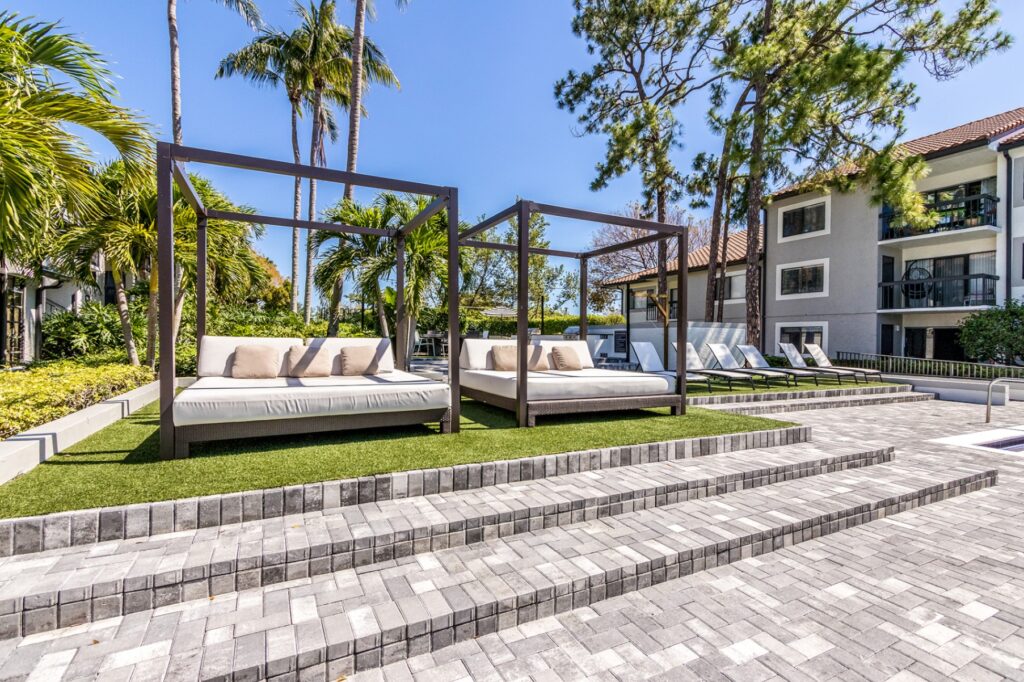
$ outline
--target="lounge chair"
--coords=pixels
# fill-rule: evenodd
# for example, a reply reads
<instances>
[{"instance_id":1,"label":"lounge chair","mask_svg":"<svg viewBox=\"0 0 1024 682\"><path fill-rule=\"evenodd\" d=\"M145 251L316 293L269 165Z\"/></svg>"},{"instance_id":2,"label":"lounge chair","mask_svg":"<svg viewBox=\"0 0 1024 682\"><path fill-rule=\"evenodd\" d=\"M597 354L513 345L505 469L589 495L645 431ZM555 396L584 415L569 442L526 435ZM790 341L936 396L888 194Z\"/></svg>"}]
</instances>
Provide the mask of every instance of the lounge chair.
<instances>
[{"instance_id":1,"label":"lounge chair","mask_svg":"<svg viewBox=\"0 0 1024 682\"><path fill-rule=\"evenodd\" d=\"M720 370L706 369L695 347L691 342L686 342L686 368L688 372L727 382L729 390L733 389L732 383L735 381L741 381L745 383L749 383L752 389L756 388L753 376L745 373ZM678 344L673 342L674 349L678 352Z\"/></svg>"},{"instance_id":2,"label":"lounge chair","mask_svg":"<svg viewBox=\"0 0 1024 682\"><path fill-rule=\"evenodd\" d=\"M677 373L666 370L652 342L629 342L640 366L642 372L652 374L657 374L675 380ZM710 378L706 376L701 376L687 371L686 376L687 383L705 383L709 393L712 389Z\"/></svg>"},{"instance_id":3,"label":"lounge chair","mask_svg":"<svg viewBox=\"0 0 1024 682\"><path fill-rule=\"evenodd\" d=\"M738 362L725 344L717 343L707 343L706 345L712 353L721 368L725 370L738 372L762 378L768 388L772 380L783 380L788 387L792 378L789 374L773 369L765 369L745 368Z\"/></svg>"},{"instance_id":4,"label":"lounge chair","mask_svg":"<svg viewBox=\"0 0 1024 682\"><path fill-rule=\"evenodd\" d=\"M783 372L793 377L794 384L798 385L799 378L812 378L817 386L819 373L810 370L791 368L782 368L772 367L756 347L748 344L741 344L736 346L743 356L749 366L756 369L769 369Z\"/></svg>"},{"instance_id":5,"label":"lounge chair","mask_svg":"<svg viewBox=\"0 0 1024 682\"><path fill-rule=\"evenodd\" d=\"M861 368L837 366L833 365L825 352L816 344L806 343L805 347L815 362L818 368L829 369L848 370L863 375L866 382L872 377L876 377L879 382L883 382L883 378L881 370L866 368Z\"/></svg>"},{"instance_id":6,"label":"lounge chair","mask_svg":"<svg viewBox=\"0 0 1024 682\"><path fill-rule=\"evenodd\" d=\"M834 378L841 384L844 377L854 379L855 383L859 383L858 373L851 370L818 367L814 368L809 367L799 351L794 344L780 342L779 346L790 364L794 368L816 371L825 376L830 376Z\"/></svg>"},{"instance_id":7,"label":"lounge chair","mask_svg":"<svg viewBox=\"0 0 1024 682\"><path fill-rule=\"evenodd\" d=\"M662 375L595 368L587 342L580 340L542 340L531 343L530 358L531 365L536 354L543 356L549 369L531 369L527 375L525 426L535 426L537 416L662 407L671 407L673 414L681 414L684 406L682 397L676 391L675 380ZM515 345L514 341L467 339L462 344L460 359L460 388L462 396L515 412L518 405L517 371L494 370L493 347L499 345ZM576 349L582 367L578 370L557 370L552 351L555 346L570 346Z\"/></svg>"}]
</instances>

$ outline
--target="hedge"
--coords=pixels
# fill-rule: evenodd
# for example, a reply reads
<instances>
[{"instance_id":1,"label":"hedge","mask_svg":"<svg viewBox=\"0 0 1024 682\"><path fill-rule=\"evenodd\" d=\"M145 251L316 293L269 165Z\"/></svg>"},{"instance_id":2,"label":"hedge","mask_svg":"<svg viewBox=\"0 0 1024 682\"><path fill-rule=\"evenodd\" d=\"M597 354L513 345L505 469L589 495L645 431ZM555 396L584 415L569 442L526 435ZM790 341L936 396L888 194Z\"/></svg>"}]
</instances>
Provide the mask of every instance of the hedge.
<instances>
[{"instance_id":1,"label":"hedge","mask_svg":"<svg viewBox=\"0 0 1024 682\"><path fill-rule=\"evenodd\" d=\"M37 363L23 370L0 371L0 441L25 430L48 422L138 387L153 380L153 376L149 369L116 363L63 360Z\"/></svg>"},{"instance_id":2,"label":"hedge","mask_svg":"<svg viewBox=\"0 0 1024 682\"><path fill-rule=\"evenodd\" d=\"M467 329L486 330L491 334L499 336L515 336L518 322L514 319L495 318L473 315L466 319L465 324ZM567 327L579 325L579 315L546 315L543 325L543 334L561 335ZM588 326L621 325L625 323L624 316L616 315L588 315ZM541 321L539 316L529 318L529 327L541 329Z\"/></svg>"}]
</instances>

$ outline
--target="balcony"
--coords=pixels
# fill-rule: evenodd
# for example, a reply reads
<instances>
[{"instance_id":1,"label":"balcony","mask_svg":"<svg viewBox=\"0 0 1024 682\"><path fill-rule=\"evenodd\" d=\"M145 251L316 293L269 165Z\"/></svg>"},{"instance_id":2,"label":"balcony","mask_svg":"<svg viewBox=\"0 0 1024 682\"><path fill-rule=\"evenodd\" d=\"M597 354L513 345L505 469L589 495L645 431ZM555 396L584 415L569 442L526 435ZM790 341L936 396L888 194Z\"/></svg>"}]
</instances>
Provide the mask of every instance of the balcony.
<instances>
[{"instance_id":1,"label":"balcony","mask_svg":"<svg viewBox=\"0 0 1024 682\"><path fill-rule=\"evenodd\" d=\"M659 312L657 307L653 305L646 307L646 321L659 321ZM677 303L674 301L669 304L669 317L671 321L677 318Z\"/></svg>"},{"instance_id":2,"label":"balcony","mask_svg":"<svg viewBox=\"0 0 1024 682\"><path fill-rule=\"evenodd\" d=\"M996 285L999 276L988 274L973 274L960 276L934 277L923 279L907 279L899 281L879 283L879 310L887 312L899 311L944 310L991 306L996 305Z\"/></svg>"},{"instance_id":3,"label":"balcony","mask_svg":"<svg viewBox=\"0 0 1024 682\"><path fill-rule=\"evenodd\" d=\"M926 228L915 228L903 221L900 214L884 208L880 216L880 241L924 238L935 235L968 237L979 231L994 231L996 227L996 214L998 198L988 194L978 194L950 200L927 204L926 208L938 215L938 219L933 226Z\"/></svg>"}]
</instances>

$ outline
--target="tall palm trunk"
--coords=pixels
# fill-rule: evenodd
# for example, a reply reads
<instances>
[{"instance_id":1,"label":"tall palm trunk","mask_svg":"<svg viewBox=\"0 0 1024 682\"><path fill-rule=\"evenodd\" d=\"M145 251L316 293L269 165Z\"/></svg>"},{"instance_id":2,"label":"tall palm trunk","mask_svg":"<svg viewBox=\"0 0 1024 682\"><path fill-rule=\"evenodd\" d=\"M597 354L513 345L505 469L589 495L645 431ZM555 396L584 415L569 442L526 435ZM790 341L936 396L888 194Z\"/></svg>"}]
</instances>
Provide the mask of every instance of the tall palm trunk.
<instances>
[{"instance_id":1,"label":"tall palm trunk","mask_svg":"<svg viewBox=\"0 0 1024 682\"><path fill-rule=\"evenodd\" d=\"M167 7L167 16L170 48L171 68L171 100L173 136L175 144L182 144L180 63L177 18L176 12L177 0L168 0Z\"/></svg>"},{"instance_id":2,"label":"tall palm trunk","mask_svg":"<svg viewBox=\"0 0 1024 682\"><path fill-rule=\"evenodd\" d=\"M390 328L386 313L386 307L384 302L382 293L378 285L373 293L375 294L375 304L381 336L385 338L390 337Z\"/></svg>"},{"instance_id":3,"label":"tall palm trunk","mask_svg":"<svg viewBox=\"0 0 1024 682\"><path fill-rule=\"evenodd\" d=\"M121 324L125 346L131 366L139 366L140 362L134 339L126 291L122 274L120 270L115 268L112 272L115 288L116 305Z\"/></svg>"},{"instance_id":4,"label":"tall palm trunk","mask_svg":"<svg viewBox=\"0 0 1024 682\"><path fill-rule=\"evenodd\" d=\"M363 85L363 55L365 39L366 0L355 0L355 14L353 26L352 59L352 68L350 88L349 115L349 127L346 169L350 172L355 172L357 167L360 117L362 108L361 104ZM346 185L344 195L345 200L351 200L354 195L354 186Z\"/></svg>"},{"instance_id":5,"label":"tall palm trunk","mask_svg":"<svg viewBox=\"0 0 1024 682\"><path fill-rule=\"evenodd\" d=\"M323 127L322 123L323 105L322 97L323 87L320 83L314 87L313 117L310 153L310 165L319 166L323 156ZM304 301L304 319L307 324L311 321L312 312L313 277L315 252L314 239L314 232L311 228L307 233L306 266ZM317 184L315 180L310 177L309 182L308 213L308 221L316 221L316 196Z\"/></svg>"},{"instance_id":6,"label":"tall palm trunk","mask_svg":"<svg viewBox=\"0 0 1024 682\"><path fill-rule=\"evenodd\" d=\"M156 258L150 256L150 268L147 313L147 336L146 363L148 367L155 370L156 360L156 352L158 328L158 302L159 298L158 285L158 263Z\"/></svg>"},{"instance_id":7,"label":"tall palm trunk","mask_svg":"<svg viewBox=\"0 0 1024 682\"><path fill-rule=\"evenodd\" d=\"M300 233L300 228L294 227L292 233L291 287L291 309L293 313L298 312L299 271ZM301 165L301 154L298 136L298 120L300 101L296 98L291 98L291 138L294 162ZM301 218L301 202L302 186L301 177L295 176L294 182L293 218L297 220Z\"/></svg>"}]
</instances>

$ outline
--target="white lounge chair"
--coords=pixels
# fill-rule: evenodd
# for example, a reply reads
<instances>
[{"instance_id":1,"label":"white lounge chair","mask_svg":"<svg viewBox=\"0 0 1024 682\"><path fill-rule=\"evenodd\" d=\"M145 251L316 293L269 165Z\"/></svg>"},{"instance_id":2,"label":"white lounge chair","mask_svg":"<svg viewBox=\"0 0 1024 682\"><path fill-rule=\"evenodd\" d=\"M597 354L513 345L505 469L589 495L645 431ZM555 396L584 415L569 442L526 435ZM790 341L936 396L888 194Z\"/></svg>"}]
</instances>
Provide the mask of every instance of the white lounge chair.
<instances>
[{"instance_id":1,"label":"white lounge chair","mask_svg":"<svg viewBox=\"0 0 1024 682\"><path fill-rule=\"evenodd\" d=\"M814 380L815 385L818 385L818 378L819 374L810 369L784 368L772 367L756 347L748 344L738 344L737 348L743 356L750 368L759 369L768 369L783 372L793 377L794 384L798 385L799 378L809 378Z\"/></svg>"},{"instance_id":2,"label":"white lounge chair","mask_svg":"<svg viewBox=\"0 0 1024 682\"><path fill-rule=\"evenodd\" d=\"M834 377L841 384L844 377L854 379L855 383L859 383L859 378L857 373L850 370L831 368L810 368L806 363L801 354L794 344L780 342L779 346L790 364L793 368L815 370L819 372L823 375Z\"/></svg>"},{"instance_id":3,"label":"white lounge chair","mask_svg":"<svg viewBox=\"0 0 1024 682\"><path fill-rule=\"evenodd\" d=\"M706 345L712 353L716 360L723 369L747 374L762 378L767 388L772 380L783 380L789 386L791 377L787 374L773 369L762 369L746 368L740 365L730 350L725 344L717 343L707 343Z\"/></svg>"},{"instance_id":4,"label":"white lounge chair","mask_svg":"<svg viewBox=\"0 0 1024 682\"><path fill-rule=\"evenodd\" d=\"M805 343L805 347L818 367L824 369L829 369L846 370L863 375L866 382L871 377L875 377L880 382L884 381L881 370L866 368L860 368L837 366L833 365L825 352L816 344Z\"/></svg>"},{"instance_id":5,"label":"white lounge chair","mask_svg":"<svg viewBox=\"0 0 1024 682\"><path fill-rule=\"evenodd\" d=\"M677 373L666 370L652 342L630 342L634 355L640 365L641 370L645 373L661 375L674 380ZM702 376L686 371L686 383L702 383L706 384L708 391L712 390L710 379L706 376Z\"/></svg>"},{"instance_id":6,"label":"white lounge chair","mask_svg":"<svg viewBox=\"0 0 1024 682\"><path fill-rule=\"evenodd\" d=\"M688 372L727 382L728 390L733 390L732 381L741 381L750 384L751 389L756 388L754 381L754 377L748 374L723 370L706 369L695 347L691 342L686 342L686 368ZM673 342L673 347L678 353L678 346L677 342Z\"/></svg>"}]
</instances>

